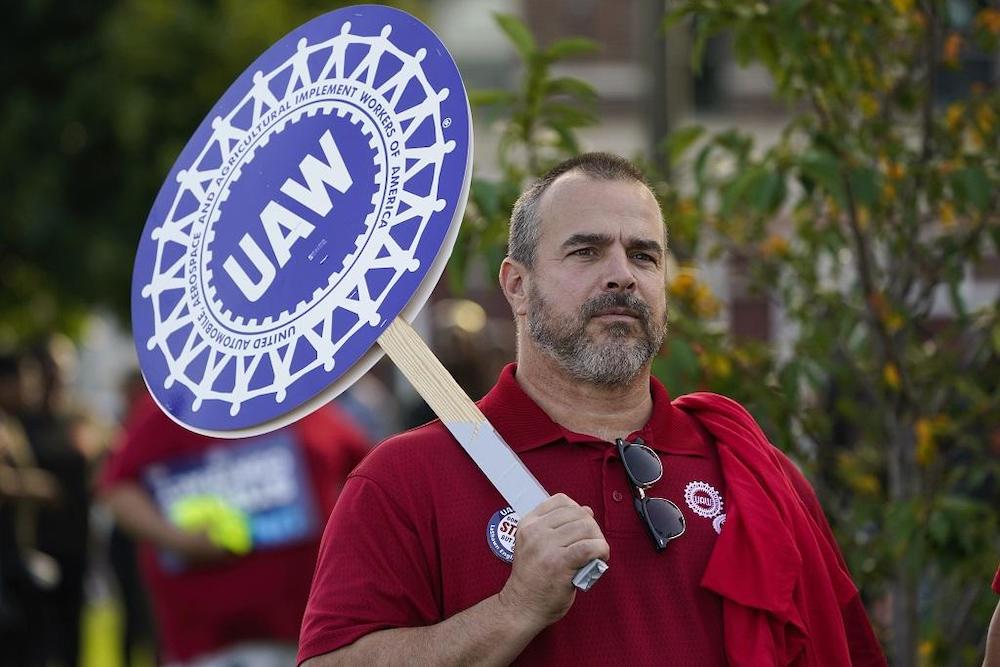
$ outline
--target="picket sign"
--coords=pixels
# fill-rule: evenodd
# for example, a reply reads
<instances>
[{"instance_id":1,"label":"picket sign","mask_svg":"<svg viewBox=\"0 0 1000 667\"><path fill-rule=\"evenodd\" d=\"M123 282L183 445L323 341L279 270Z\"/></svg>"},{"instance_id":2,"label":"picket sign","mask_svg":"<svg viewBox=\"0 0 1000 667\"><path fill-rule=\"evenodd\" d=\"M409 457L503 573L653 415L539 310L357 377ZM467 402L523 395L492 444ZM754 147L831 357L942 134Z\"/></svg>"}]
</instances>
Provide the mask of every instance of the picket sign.
<instances>
[{"instance_id":1,"label":"picket sign","mask_svg":"<svg viewBox=\"0 0 1000 667\"><path fill-rule=\"evenodd\" d=\"M508 502L522 516L549 496L409 326L431 293L451 253L464 212L472 173L472 123L467 96L457 67L442 42L424 25L404 11L362 4L325 14L297 28L263 53L220 98L180 154L153 205L137 249L132 288L132 326L141 368L154 400L171 418L192 431L225 438L259 435L291 423L329 402L371 368L385 350ZM595 561L577 580L586 589L607 565Z\"/></svg>"}]
</instances>

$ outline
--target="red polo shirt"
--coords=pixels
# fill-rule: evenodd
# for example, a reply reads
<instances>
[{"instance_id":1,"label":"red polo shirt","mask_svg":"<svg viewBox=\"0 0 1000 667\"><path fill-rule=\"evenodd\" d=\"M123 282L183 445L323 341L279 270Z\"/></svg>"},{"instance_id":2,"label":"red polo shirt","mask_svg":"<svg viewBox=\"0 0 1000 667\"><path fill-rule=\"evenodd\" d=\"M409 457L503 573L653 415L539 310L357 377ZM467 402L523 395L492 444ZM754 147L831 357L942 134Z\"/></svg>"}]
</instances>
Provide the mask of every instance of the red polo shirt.
<instances>
[{"instance_id":1,"label":"red polo shirt","mask_svg":"<svg viewBox=\"0 0 1000 667\"><path fill-rule=\"evenodd\" d=\"M673 407L662 384L652 381L653 413L649 423L636 434L661 454L665 475L648 493L672 500L684 512L688 530L662 553L656 553L632 505L631 491L613 444L567 431L554 422L521 390L514 377L514 366L509 366L479 406L550 494L560 492L591 508L611 548L611 567L594 588L578 597L566 617L544 630L529 644L516 662L523 664L675 664L712 666L725 664L719 596L698 586L724 519L726 494L716 453L690 416ZM392 438L374 450L348 480L325 532L300 639L299 661L346 646L366 634L388 628L435 624L500 591L511 568L496 540L497 515L507 504L438 421Z\"/></svg>"}]
</instances>

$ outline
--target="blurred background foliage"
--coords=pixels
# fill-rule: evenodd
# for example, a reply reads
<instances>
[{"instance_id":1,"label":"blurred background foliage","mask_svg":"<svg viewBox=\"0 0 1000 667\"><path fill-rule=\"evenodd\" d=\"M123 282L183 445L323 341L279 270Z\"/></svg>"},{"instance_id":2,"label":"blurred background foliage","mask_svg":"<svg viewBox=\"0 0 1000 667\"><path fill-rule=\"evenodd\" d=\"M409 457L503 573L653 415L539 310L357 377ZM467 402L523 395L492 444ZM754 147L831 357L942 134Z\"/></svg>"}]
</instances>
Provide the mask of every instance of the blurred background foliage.
<instances>
[{"instance_id":1,"label":"blurred background foliage","mask_svg":"<svg viewBox=\"0 0 1000 667\"><path fill-rule=\"evenodd\" d=\"M0 242L0 343L35 338L53 329L77 334L93 306L106 307L128 322L130 281L135 249L151 203L177 155L213 104L244 69L275 41L309 19L350 3L325 0L91 0L68 3L55 0L26 0L5 6L2 36L4 96L0 97L0 197L5 207ZM403 0L392 4L420 16L420 2Z\"/></svg>"},{"instance_id":2,"label":"blurred background foliage","mask_svg":"<svg viewBox=\"0 0 1000 667\"><path fill-rule=\"evenodd\" d=\"M964 52L997 58L1000 10L983 1L973 16L956 17L945 0L675 0L666 26L694 35L693 68L712 35L728 34L742 62L765 65L788 112L779 141L764 147L739 129L711 133L696 125L677 128L662 142L661 153L643 161L668 221L675 264L670 273L671 333L654 369L674 394L711 389L746 403L776 443L801 463L816 486L894 665L965 665L978 661L993 599L987 585L1000 553L997 510L1000 505L1000 324L996 304L970 308L966 285L984 257L1000 253L1000 95L988 84L943 94L943 82ZM342 3L313 0L91 0L83 4L33 0L8 6L3 27L5 95L0 100L0 198L6 206L0 237L0 339L22 340L53 329L74 333L94 306L111 309L126 323L133 253L151 202L177 154L209 108L246 64L291 28ZM464 225L447 273L452 291L462 293L472 273L485 271L491 282L504 253L509 210L524 184L557 161L581 151L578 130L598 121L595 90L581 80L554 75L554 65L600 47L580 38L542 46L519 19L501 14L496 19L522 60L519 87L471 92L478 122L499 122L498 177L474 179ZM736 338L723 326L722 305L700 277L707 263L723 261L745 266L750 289L777 304L794 339L789 348ZM394 3L420 16L421 2Z\"/></svg>"}]
</instances>

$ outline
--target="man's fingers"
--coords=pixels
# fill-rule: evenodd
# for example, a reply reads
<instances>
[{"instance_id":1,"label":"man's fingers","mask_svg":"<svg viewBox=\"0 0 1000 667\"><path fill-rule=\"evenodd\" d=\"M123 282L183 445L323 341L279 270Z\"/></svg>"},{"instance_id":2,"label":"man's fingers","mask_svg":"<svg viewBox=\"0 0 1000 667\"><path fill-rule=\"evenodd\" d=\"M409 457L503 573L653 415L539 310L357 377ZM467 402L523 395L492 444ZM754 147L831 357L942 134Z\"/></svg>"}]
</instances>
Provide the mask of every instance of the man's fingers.
<instances>
[{"instance_id":1,"label":"man's fingers","mask_svg":"<svg viewBox=\"0 0 1000 667\"><path fill-rule=\"evenodd\" d=\"M565 507L580 506L564 493L558 493L549 497L532 510L527 516L532 516L541 517L558 508Z\"/></svg>"},{"instance_id":2,"label":"man's fingers","mask_svg":"<svg viewBox=\"0 0 1000 667\"><path fill-rule=\"evenodd\" d=\"M602 537L579 540L566 547L567 553L567 561L574 572L594 559L600 559L606 562L610 561L610 548L606 540Z\"/></svg>"},{"instance_id":3,"label":"man's fingers","mask_svg":"<svg viewBox=\"0 0 1000 667\"><path fill-rule=\"evenodd\" d=\"M588 509L575 504L572 506L564 506L558 507L540 516L535 517L533 521L539 525L549 529L556 529L564 525L575 521L593 519L593 513Z\"/></svg>"},{"instance_id":4,"label":"man's fingers","mask_svg":"<svg viewBox=\"0 0 1000 667\"><path fill-rule=\"evenodd\" d=\"M579 520L566 523L554 529L557 544L564 547L583 540L598 538L603 539L603 536L596 522L590 516Z\"/></svg>"}]
</instances>

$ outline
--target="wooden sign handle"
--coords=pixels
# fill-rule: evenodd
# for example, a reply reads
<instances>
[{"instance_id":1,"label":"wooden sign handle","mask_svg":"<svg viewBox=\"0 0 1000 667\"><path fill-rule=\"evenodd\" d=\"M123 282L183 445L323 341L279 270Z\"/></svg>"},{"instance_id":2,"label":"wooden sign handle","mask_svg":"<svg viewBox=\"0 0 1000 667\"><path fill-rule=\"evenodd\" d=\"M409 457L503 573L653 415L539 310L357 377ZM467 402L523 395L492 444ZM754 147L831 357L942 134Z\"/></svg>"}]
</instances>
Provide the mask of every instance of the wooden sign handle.
<instances>
[{"instance_id":1,"label":"wooden sign handle","mask_svg":"<svg viewBox=\"0 0 1000 667\"><path fill-rule=\"evenodd\" d=\"M379 338L378 343L399 369L514 510L522 517L550 496L516 454L496 431L479 408L467 395L415 331L405 320L397 317ZM573 579L574 586L587 591L608 567L603 561L595 559L582 568Z\"/></svg>"}]
</instances>

